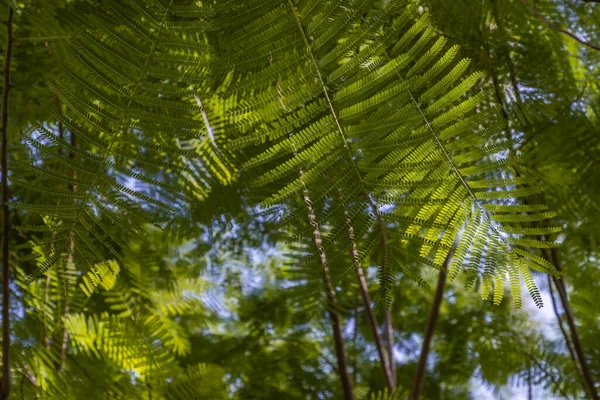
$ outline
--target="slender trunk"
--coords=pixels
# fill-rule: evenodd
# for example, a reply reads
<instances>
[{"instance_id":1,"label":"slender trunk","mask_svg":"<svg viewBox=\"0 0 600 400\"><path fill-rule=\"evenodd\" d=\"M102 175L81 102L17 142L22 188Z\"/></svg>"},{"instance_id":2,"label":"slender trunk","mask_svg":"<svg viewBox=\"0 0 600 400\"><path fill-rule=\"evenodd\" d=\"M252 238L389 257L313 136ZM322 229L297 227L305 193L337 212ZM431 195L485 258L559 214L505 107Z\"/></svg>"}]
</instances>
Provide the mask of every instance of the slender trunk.
<instances>
[{"instance_id":1,"label":"slender trunk","mask_svg":"<svg viewBox=\"0 0 600 400\"><path fill-rule=\"evenodd\" d=\"M353 382L357 382L358 376L358 354L357 347L359 324L359 316L358 303L359 305L358 293L355 293L354 306L354 319L353 340L353 344L354 352L353 356L352 375Z\"/></svg>"},{"instance_id":2,"label":"slender trunk","mask_svg":"<svg viewBox=\"0 0 600 400\"><path fill-rule=\"evenodd\" d=\"M387 352L389 359L389 372L391 376L391 382L392 388L390 388L390 393L396 385L396 369L394 351L393 352L394 344L393 325L391 311L391 304L390 307L385 309L384 318L385 337L387 346ZM379 226L381 233L381 242L383 254L382 264L383 268L388 268L388 238L384 222L374 203L373 208L378 220Z\"/></svg>"},{"instance_id":3,"label":"slender trunk","mask_svg":"<svg viewBox=\"0 0 600 400\"><path fill-rule=\"evenodd\" d=\"M333 286L325 250L322 241L321 234L315 212L312 206L312 202L309 195L308 189L304 185L303 199L307 209L309 221L313 229L313 239L320 257L323 281L325 288L327 300L327 309L333 332L334 344L338 367L338 373L342 382L343 395L345 400L354 400L353 391L348 366L347 356L343 339L341 319L337 311L339 310L336 294ZM299 175L303 175L302 169Z\"/></svg>"},{"instance_id":4,"label":"slender trunk","mask_svg":"<svg viewBox=\"0 0 600 400\"><path fill-rule=\"evenodd\" d=\"M344 207L344 215L348 228L348 236L351 242L351 254L355 267L358 282L359 292L360 292L370 328L372 332L375 344L380 360L386 386L390 392L394 389L395 385L388 357L386 354L382 337L379 331L379 325L377 322L376 317L371 307L371 299L368 290L368 286L365 277L354 233L354 229L348 208ZM338 191L341 203L343 201L341 187Z\"/></svg>"},{"instance_id":5,"label":"slender trunk","mask_svg":"<svg viewBox=\"0 0 600 400\"><path fill-rule=\"evenodd\" d=\"M385 324L384 323L387 348L387 352L389 361L389 373L391 377L391 387L389 388L390 392L396 387L396 363L393 349L394 345L393 325L392 318L391 309L386 309L384 314ZM372 196L368 194L365 194L376 217L381 234L381 244L383 252L383 258L382 260L383 268L387 268L388 260L388 238L385 224L383 219Z\"/></svg>"},{"instance_id":6,"label":"slender trunk","mask_svg":"<svg viewBox=\"0 0 600 400\"><path fill-rule=\"evenodd\" d=\"M584 351L579 338L579 334L571 310L564 281L555 277L551 277L557 289L569 328L571 339L561 324L562 320L557 308L554 305L554 311L558 319L563 336L572 358L574 353L587 390L591 396L591 400L596 400L600 399L586 359ZM542 257L552 264L557 271L561 271L560 261L559 263L557 249L551 248L550 255L542 248ZM498 87L499 83L496 77L493 82L495 87L498 100L502 107L507 122L511 122L505 108L505 103ZM511 81L517 97L519 106L522 102L513 68L511 68ZM505 55L507 63L512 67L512 61L508 52ZM515 168L515 173L517 177L521 177L519 171ZM496 76L495 71L492 71L492 77ZM524 200L524 204L528 204L527 200ZM573 349L569 345L572 341ZM552 298L553 303L555 298Z\"/></svg>"},{"instance_id":7,"label":"slender trunk","mask_svg":"<svg viewBox=\"0 0 600 400\"><path fill-rule=\"evenodd\" d=\"M553 277L553 280L558 291L565 317L570 330L573 347L588 391L592 400L600 400L594 380L590 371L583 347L581 343L578 331L570 305L568 298L566 287L563 280ZM550 263L551 262L558 271L562 271L558 257L557 249L553 248L550 251L550 256L548 257L546 251L544 254Z\"/></svg>"},{"instance_id":8,"label":"slender trunk","mask_svg":"<svg viewBox=\"0 0 600 400\"><path fill-rule=\"evenodd\" d=\"M1 167L2 215L3 221L2 244L2 360L2 375L1 399L8 399L10 393L11 387L10 342L10 277L9 254L9 246L11 226L8 202L9 198L8 191L8 108L9 93L11 84L10 76L10 72L12 57L13 35L13 8L9 2L8 12L7 29L7 44L4 68L4 83L2 101L1 150Z\"/></svg>"},{"instance_id":9,"label":"slender trunk","mask_svg":"<svg viewBox=\"0 0 600 400\"><path fill-rule=\"evenodd\" d=\"M393 326L392 321L391 310L385 310L385 324L386 340L388 348L389 363L390 373L392 379L391 383L395 389L396 383L396 365L394 353L394 341Z\"/></svg>"},{"instance_id":10,"label":"slender trunk","mask_svg":"<svg viewBox=\"0 0 600 400\"><path fill-rule=\"evenodd\" d=\"M553 283L552 276L548 274L548 286L553 309L558 321L560 330L563 336L572 361L576 361L576 359L569 336L565 329L563 320L561 316L557 306L553 288L552 287Z\"/></svg>"},{"instance_id":11,"label":"slender trunk","mask_svg":"<svg viewBox=\"0 0 600 400\"><path fill-rule=\"evenodd\" d=\"M375 343L382 367L382 370L387 388L391 391L393 390L395 386L393 378L384 345L383 340L379 331L379 326L377 322L376 317L371 307L371 301L366 280L362 268L357 267L356 270L359 283L359 290L365 306L365 310L370 328L373 334Z\"/></svg>"},{"instance_id":12,"label":"slender trunk","mask_svg":"<svg viewBox=\"0 0 600 400\"><path fill-rule=\"evenodd\" d=\"M426 363L430 350L441 305L443 298L446 280L446 274L448 259L447 257L446 261L439 271L437 286L430 312L425 330L421 352L418 362L410 399L413 400L419 400L422 394L426 370Z\"/></svg>"}]
</instances>

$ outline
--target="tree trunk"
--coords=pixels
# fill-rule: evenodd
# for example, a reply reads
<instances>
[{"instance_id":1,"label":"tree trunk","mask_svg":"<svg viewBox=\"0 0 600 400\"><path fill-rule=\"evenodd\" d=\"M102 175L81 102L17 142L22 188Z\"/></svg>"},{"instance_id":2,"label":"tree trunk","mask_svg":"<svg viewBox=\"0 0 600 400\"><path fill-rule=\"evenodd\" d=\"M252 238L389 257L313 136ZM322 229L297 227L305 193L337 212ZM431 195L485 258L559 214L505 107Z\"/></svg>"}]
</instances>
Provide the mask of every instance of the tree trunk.
<instances>
[{"instance_id":1,"label":"tree trunk","mask_svg":"<svg viewBox=\"0 0 600 400\"><path fill-rule=\"evenodd\" d=\"M9 247L11 229L10 214L8 203L9 199L8 188L8 107L9 93L11 85L10 72L12 57L13 35L13 8L9 2L8 12L7 29L7 43L4 68L4 83L2 101L1 154L1 167L2 215L3 220L2 245L2 361L2 377L1 398L5 400L9 397L11 386L10 343L10 280Z\"/></svg>"},{"instance_id":2,"label":"tree trunk","mask_svg":"<svg viewBox=\"0 0 600 400\"><path fill-rule=\"evenodd\" d=\"M440 308L443 298L446 280L446 274L448 259L447 257L446 261L439 271L437 286L430 312L425 330L421 352L418 362L411 395L410 400L419 400L422 394L426 370L426 363L431 346L439 314Z\"/></svg>"}]
</instances>

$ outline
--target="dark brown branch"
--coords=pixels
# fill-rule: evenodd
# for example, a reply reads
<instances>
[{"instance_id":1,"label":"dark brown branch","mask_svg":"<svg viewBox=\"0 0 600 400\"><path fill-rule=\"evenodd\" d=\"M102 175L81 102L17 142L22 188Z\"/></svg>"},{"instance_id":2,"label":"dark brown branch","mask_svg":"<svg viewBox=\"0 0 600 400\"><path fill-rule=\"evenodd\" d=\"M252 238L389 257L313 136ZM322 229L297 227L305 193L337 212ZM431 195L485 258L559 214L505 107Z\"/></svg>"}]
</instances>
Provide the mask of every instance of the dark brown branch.
<instances>
[{"instance_id":1,"label":"dark brown branch","mask_svg":"<svg viewBox=\"0 0 600 400\"><path fill-rule=\"evenodd\" d=\"M562 395L564 399L570 399L570 397L566 394L561 385L561 382L554 371L548 371L545 367L543 363L533 354L529 351L525 342L518 332L510 332L515 338L516 343L518 343L522 345L520 351L524 353L546 377L548 377L558 392Z\"/></svg>"},{"instance_id":2,"label":"dark brown branch","mask_svg":"<svg viewBox=\"0 0 600 400\"><path fill-rule=\"evenodd\" d=\"M572 344L580 366L583 377L592 400L599 400L600 398L597 391L594 380L590 371L583 347L581 343L578 331L568 298L566 287L563 280L553 277L553 280L558 291L564 313L571 335ZM562 271L558 257L557 249L553 248L550 251L550 256L548 257L545 251L544 255L547 260L553 264L557 271Z\"/></svg>"},{"instance_id":3,"label":"dark brown branch","mask_svg":"<svg viewBox=\"0 0 600 400\"><path fill-rule=\"evenodd\" d=\"M446 280L446 273L449 256L439 271L438 280L436 290L430 311L424 335L422 347L418 361L410 399L413 400L419 400L422 394L426 372L426 363L430 351L437 322L439 318L440 309L443 299Z\"/></svg>"},{"instance_id":4,"label":"dark brown branch","mask_svg":"<svg viewBox=\"0 0 600 400\"><path fill-rule=\"evenodd\" d=\"M570 338L564 327L564 322L559 311L557 306L556 301L554 294L552 276L548 274L548 282L549 292L553 308L553 310L558 321L560 330L563 336L572 361L576 361L575 354L572 347Z\"/></svg>"},{"instance_id":5,"label":"dark brown branch","mask_svg":"<svg viewBox=\"0 0 600 400\"><path fill-rule=\"evenodd\" d=\"M391 393L395 386L395 381L390 364L388 356L385 351L383 342L375 315L371 307L371 300L368 290L368 286L365 277L354 233L354 229L351 217L347 207L344 207L344 215L348 229L348 236L351 242L351 248L350 252L353 260L359 285L359 289L363 302L369 325L372 332L375 344L380 360L386 386ZM338 191L341 203L344 203L341 187Z\"/></svg>"},{"instance_id":6,"label":"dark brown branch","mask_svg":"<svg viewBox=\"0 0 600 400\"><path fill-rule=\"evenodd\" d=\"M9 247L11 229L10 214L8 203L9 199L8 174L8 107L9 93L11 85L10 73L12 57L13 37L13 8L9 2L8 12L7 29L7 43L4 68L4 83L2 101L1 150L1 172L2 212L3 225L2 240L2 353L2 378L0 398L4 400L8 399L11 389L10 340L10 280Z\"/></svg>"},{"instance_id":7,"label":"dark brown branch","mask_svg":"<svg viewBox=\"0 0 600 400\"><path fill-rule=\"evenodd\" d=\"M539 19L546 25L550 28L556 31L564 34L572 38L581 44L597 51L600 51L600 46L595 45L591 43L585 41L580 38L572 33L558 26L551 22L537 11L527 0L522 0L523 4Z\"/></svg>"},{"instance_id":8,"label":"dark brown branch","mask_svg":"<svg viewBox=\"0 0 600 400\"><path fill-rule=\"evenodd\" d=\"M571 336L574 351L579 368L578 369L582 374L586 388L593 400L599 399L597 390L591 374L579 336L578 330L571 311L564 281L555 277L551 277L557 289L565 315ZM557 249L551 248L549 256L545 248L541 252L543 258L554 266L557 271L562 271L558 257ZM571 342L566 332L561 326L561 330L567 346L571 353L570 344ZM496 93L500 103L504 108L504 102L496 86ZM553 308L560 323L561 318L556 307ZM513 64L508 53L506 55L508 64ZM521 176L517 168L513 168L517 177ZM514 86L518 98L520 98L518 87ZM509 119L507 113L504 115L508 123ZM497 86L498 82L496 78L493 83ZM516 75L512 74L512 79L516 79ZM524 204L528 204L527 200L524 200ZM537 238L543 240L542 236ZM523 0L527 6L526 0ZM572 359L574 354L571 354Z\"/></svg>"}]
</instances>

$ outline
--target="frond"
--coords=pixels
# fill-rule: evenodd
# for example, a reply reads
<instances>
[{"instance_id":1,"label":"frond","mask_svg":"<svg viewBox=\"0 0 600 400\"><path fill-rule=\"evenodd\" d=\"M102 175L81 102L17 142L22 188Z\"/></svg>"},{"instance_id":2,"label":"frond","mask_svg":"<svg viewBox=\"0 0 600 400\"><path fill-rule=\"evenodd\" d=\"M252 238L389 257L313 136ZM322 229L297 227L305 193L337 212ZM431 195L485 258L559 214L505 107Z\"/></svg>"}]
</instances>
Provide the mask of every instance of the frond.
<instances>
[{"instance_id":1,"label":"frond","mask_svg":"<svg viewBox=\"0 0 600 400\"><path fill-rule=\"evenodd\" d=\"M252 187L271 194L262 199L263 207L289 202L307 187L319 213L319 225L332 232L327 246L347 249L341 224L329 209L337 209L337 199L325 188L351 186L352 197L345 201L359 213L367 211L363 199L372 196L394 210L385 226L400 243L415 241L420 243L419 259L429 259L436 268L441 268L446 258L451 257L449 276L456 277L464 264L468 287L483 278L483 297L487 298L507 265L510 274L522 274L530 293L539 305L539 294L523 265L542 267L524 255L528 250L553 245L522 237L535 232L557 232L560 228L532 225L554 216L522 201L540 193L535 183L521 176L516 169L519 160L512 154L512 145L487 93L475 90L483 75L479 71L466 75L471 60L457 59L458 47L450 47L428 27L428 16L402 1L388 1L380 8L362 15L359 11L370 2L359 1L349 6L345 2L288 4L282 1L258 7L254 1L229 12L237 26L232 35L224 39L223 58L233 66L222 96L231 123L240 127L230 138L231 148L247 160L241 164L242 178L247 177ZM381 273L382 296L386 297L392 272ZM286 46L271 45L276 31ZM360 235L380 229L372 222ZM384 210L382 204L376 204L377 212Z\"/></svg>"},{"instance_id":2,"label":"frond","mask_svg":"<svg viewBox=\"0 0 600 400\"><path fill-rule=\"evenodd\" d=\"M196 7L170 5L166 8L149 7L141 0L126 3L104 3L101 10L89 10L91 24L72 40L68 57L50 86L57 103L44 105L57 123L35 123L22 139L30 151L30 163L22 163L25 173L36 177L35 181L22 179L20 185L41 196L35 204L14 205L27 213L27 218L34 221L48 214L61 219L60 233L66 232L69 240L60 243L41 236L38 241L44 254L68 254L76 266L90 278L89 285L97 284L93 266L103 263L108 252L110 259L121 260L130 237L141 237L145 224L163 225L166 220L184 214L189 198L206 198L212 185L228 184L233 178L230 167L214 145L208 147L203 139L219 130L218 117L210 121L210 101L200 110L194 99L210 85L206 67L211 52L203 36L213 12ZM23 232L52 235L54 230L45 230L36 222L18 227ZM52 268L58 257L50 258L31 276L30 280ZM180 150L180 141L199 140L191 150ZM192 40L184 31L197 34Z\"/></svg>"}]
</instances>

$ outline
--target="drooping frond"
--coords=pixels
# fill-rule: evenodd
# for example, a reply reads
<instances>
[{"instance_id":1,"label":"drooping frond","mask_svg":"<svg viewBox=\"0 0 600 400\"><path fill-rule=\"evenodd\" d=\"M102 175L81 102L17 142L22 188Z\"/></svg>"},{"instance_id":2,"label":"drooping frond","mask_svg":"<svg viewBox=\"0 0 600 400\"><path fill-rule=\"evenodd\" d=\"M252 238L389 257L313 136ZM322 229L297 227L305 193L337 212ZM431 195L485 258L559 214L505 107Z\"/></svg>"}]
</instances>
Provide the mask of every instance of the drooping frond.
<instances>
[{"instance_id":1,"label":"drooping frond","mask_svg":"<svg viewBox=\"0 0 600 400\"><path fill-rule=\"evenodd\" d=\"M45 229L34 224L18 227L22 232L48 233L38 243L48 258L35 273L44 274L65 254L86 274L93 273L96 263L104 261L107 251L110 258L122 262L128 238L141 236L145 224L164 225L165 221L184 214L188 199L205 199L214 184L228 184L232 180L231 167L219 156L218 145L220 131L218 118L199 100L210 86L208 67L212 55L204 33L210 28L210 6L192 6L173 1L166 4L140 0L124 3L106 2L101 6L88 8L89 25L73 38L66 59L48 86L55 100L42 105L55 122L35 122L21 138L30 150L30 161L14 182L40 194L36 202L15 205L29 218L39 221L39 215L57 218L59 229Z\"/></svg>"}]
</instances>

